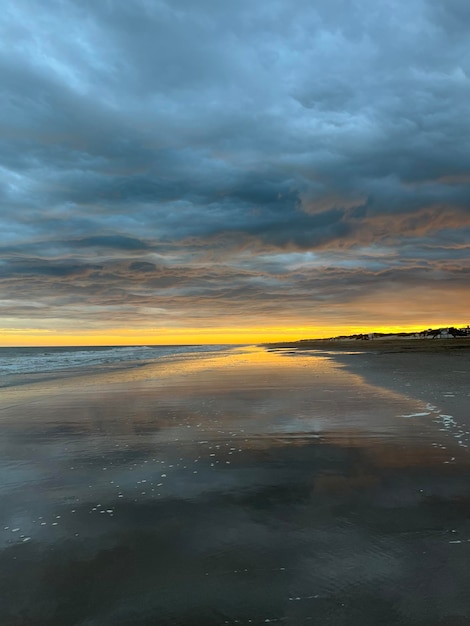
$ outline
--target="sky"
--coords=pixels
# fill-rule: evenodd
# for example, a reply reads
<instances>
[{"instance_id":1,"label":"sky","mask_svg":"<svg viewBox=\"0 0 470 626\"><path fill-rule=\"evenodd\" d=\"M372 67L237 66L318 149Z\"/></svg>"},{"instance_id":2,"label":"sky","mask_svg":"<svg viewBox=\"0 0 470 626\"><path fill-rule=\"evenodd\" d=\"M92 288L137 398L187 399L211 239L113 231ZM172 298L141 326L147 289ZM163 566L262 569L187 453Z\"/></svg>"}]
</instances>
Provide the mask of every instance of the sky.
<instances>
[{"instance_id":1,"label":"sky","mask_svg":"<svg viewBox=\"0 0 470 626\"><path fill-rule=\"evenodd\" d=\"M238 342L330 336L363 330L404 329L470 324L470 3L466 0L250 0L47 0L4 0L0 18L0 345Z\"/></svg>"}]
</instances>

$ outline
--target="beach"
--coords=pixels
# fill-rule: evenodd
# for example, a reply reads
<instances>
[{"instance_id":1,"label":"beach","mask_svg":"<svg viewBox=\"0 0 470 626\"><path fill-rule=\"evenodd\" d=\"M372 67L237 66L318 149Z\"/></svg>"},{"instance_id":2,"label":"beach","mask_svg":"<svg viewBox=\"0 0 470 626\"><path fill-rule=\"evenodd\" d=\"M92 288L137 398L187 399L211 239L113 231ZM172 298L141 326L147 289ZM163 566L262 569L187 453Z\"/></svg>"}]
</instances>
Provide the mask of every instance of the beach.
<instances>
[{"instance_id":1,"label":"beach","mask_svg":"<svg viewBox=\"0 0 470 626\"><path fill-rule=\"evenodd\" d=\"M468 351L413 353L355 350L269 349L246 346L199 352L170 351L158 358L133 352L131 361L105 362L79 367L39 374L16 371L0 397L0 461L2 506L0 512L0 623L9 626L69 625L106 626L273 624L456 626L469 623L470 492Z\"/></svg>"},{"instance_id":2,"label":"beach","mask_svg":"<svg viewBox=\"0 0 470 626\"><path fill-rule=\"evenodd\" d=\"M300 356L309 353L327 355L336 362L374 385L408 395L434 407L440 414L449 415L460 423L464 431L470 430L470 338L444 340L422 340L418 339L355 341L313 341L279 344L268 349L279 350L281 354L295 354Z\"/></svg>"},{"instance_id":3,"label":"beach","mask_svg":"<svg viewBox=\"0 0 470 626\"><path fill-rule=\"evenodd\" d=\"M354 357L358 355L336 355L335 360L374 384L407 394L439 407L440 413L452 415L466 430L470 430L470 344L467 349L439 350L400 352L392 352L380 350L360 354L359 358Z\"/></svg>"}]
</instances>

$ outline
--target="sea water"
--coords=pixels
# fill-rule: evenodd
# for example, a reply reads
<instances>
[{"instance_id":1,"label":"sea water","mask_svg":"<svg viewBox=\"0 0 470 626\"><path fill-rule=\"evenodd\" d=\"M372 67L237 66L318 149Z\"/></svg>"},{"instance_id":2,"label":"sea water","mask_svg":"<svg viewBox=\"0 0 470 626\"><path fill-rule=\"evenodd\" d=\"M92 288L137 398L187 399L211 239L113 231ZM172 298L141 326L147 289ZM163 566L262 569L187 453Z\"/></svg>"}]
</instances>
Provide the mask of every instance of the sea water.
<instances>
[{"instance_id":1,"label":"sea water","mask_svg":"<svg viewBox=\"0 0 470 626\"><path fill-rule=\"evenodd\" d=\"M195 355L230 349L228 345L164 345L160 346L146 345L122 346L18 347L0 348L0 386L8 386L33 380L35 376L63 372L73 369L78 373L80 369L95 367L107 367L111 368L140 366L158 359L181 355Z\"/></svg>"}]
</instances>

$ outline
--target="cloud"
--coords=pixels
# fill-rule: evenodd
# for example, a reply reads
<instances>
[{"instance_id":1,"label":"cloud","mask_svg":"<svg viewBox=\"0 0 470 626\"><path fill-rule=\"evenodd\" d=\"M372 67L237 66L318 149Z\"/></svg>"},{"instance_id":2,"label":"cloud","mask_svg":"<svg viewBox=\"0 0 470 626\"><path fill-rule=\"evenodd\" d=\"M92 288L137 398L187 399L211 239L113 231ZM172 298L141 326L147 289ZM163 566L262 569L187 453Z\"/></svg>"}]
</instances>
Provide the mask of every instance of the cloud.
<instances>
[{"instance_id":1,"label":"cloud","mask_svg":"<svg viewBox=\"0 0 470 626\"><path fill-rule=\"evenodd\" d=\"M226 315L225 306L244 317L274 315L285 320L308 316L312 301L342 304L342 271L353 267L360 294L376 285L382 293L384 272L398 272L393 280L407 288L410 279L436 285L446 262L457 290L463 289L468 262L462 251L469 234L470 148L465 139L469 130L470 64L465 24L468 4L458 1L415 0L405 4L330 2L241 2L231 6L214 0L158 2L52 2L38 15L31 1L8 2L0 18L3 35L0 50L3 120L0 124L0 216L3 294L22 288L24 305L8 306L12 319L27 307L29 297L50 307L51 314L70 318L66 303L77 302L75 316L98 323L102 306L102 326L120 318L123 306L135 324L147 319L141 308L160 303L181 324L181 312L203 321L205 316ZM297 273L289 270L294 260L308 254L315 256L315 265ZM308 272L315 272L309 293L303 289Z\"/></svg>"},{"instance_id":2,"label":"cloud","mask_svg":"<svg viewBox=\"0 0 470 626\"><path fill-rule=\"evenodd\" d=\"M131 251L138 250L145 250L149 248L149 245L145 242L138 239L121 235L109 235L105 236L94 236L81 238L69 243L70 245L79 247L94 248L109 248L121 250L127 250Z\"/></svg>"}]
</instances>

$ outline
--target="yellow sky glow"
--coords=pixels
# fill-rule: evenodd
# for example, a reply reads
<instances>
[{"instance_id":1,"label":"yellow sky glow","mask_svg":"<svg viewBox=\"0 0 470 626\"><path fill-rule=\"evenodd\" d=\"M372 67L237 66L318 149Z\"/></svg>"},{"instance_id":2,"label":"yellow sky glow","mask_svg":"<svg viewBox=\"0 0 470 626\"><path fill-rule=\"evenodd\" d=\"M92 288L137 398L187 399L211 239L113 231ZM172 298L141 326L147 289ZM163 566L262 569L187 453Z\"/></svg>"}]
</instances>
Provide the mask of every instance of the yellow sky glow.
<instances>
[{"instance_id":1,"label":"yellow sky glow","mask_svg":"<svg viewBox=\"0 0 470 626\"><path fill-rule=\"evenodd\" d=\"M312 326L285 327L215 328L158 329L154 330L110 329L106 331L56 332L39 329L0 329L0 345L5 347L10 346L42 346L129 345L152 344L156 345L201 344L245 344L295 340L311 338L321 338L358 333L374 332L406 332L417 331L430 327L429 321L410 325L390 326ZM466 320L455 321L443 320L430 325L434 327L453 325L460 327L466 326Z\"/></svg>"}]
</instances>

